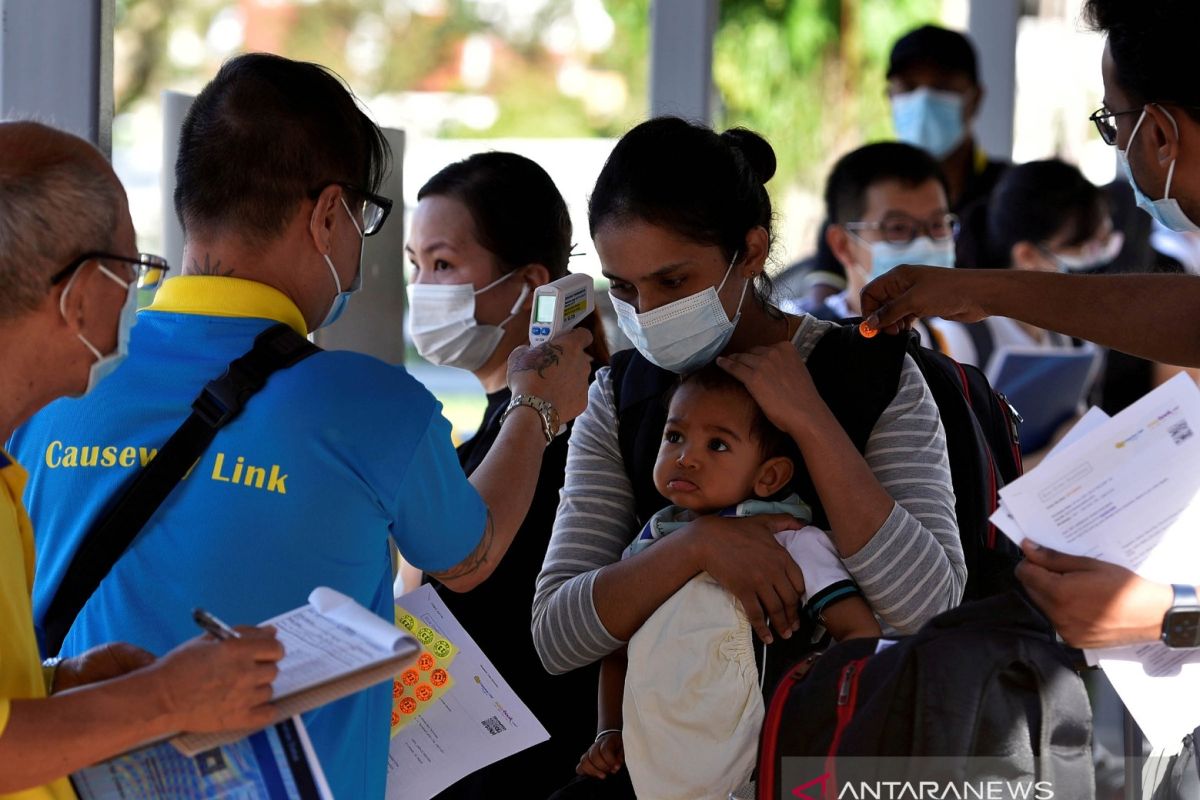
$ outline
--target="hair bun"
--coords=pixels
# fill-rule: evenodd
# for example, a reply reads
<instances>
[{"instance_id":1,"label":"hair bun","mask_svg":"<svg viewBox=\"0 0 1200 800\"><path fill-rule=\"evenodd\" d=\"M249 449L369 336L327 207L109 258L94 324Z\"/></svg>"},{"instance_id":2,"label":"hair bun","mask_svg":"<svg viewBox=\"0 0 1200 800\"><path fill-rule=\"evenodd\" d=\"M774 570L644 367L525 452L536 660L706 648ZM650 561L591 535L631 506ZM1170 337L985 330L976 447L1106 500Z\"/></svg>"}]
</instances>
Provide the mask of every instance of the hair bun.
<instances>
[{"instance_id":1,"label":"hair bun","mask_svg":"<svg viewBox=\"0 0 1200 800\"><path fill-rule=\"evenodd\" d=\"M755 132L740 127L727 130L720 134L721 139L731 148L741 153L757 180L764 184L774 176L777 166L774 150L766 140Z\"/></svg>"}]
</instances>

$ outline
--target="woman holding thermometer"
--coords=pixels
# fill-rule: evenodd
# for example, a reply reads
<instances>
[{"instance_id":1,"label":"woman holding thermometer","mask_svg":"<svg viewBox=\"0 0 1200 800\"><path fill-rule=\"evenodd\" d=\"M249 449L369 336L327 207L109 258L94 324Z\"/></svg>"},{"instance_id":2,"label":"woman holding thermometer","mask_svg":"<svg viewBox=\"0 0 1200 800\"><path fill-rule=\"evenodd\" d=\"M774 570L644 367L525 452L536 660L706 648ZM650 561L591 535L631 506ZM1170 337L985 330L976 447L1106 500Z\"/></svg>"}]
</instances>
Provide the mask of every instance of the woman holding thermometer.
<instances>
[{"instance_id":1,"label":"woman holding thermometer","mask_svg":"<svg viewBox=\"0 0 1200 800\"><path fill-rule=\"evenodd\" d=\"M418 353L429 362L472 371L487 394L487 407L477 433L457 449L467 475L484 459L500 431L504 417L526 405L542 415L548 441L532 506L510 549L489 579L465 595L439 589L443 600L549 732L550 740L466 777L438 797L506 796L517 785L528 797L544 797L571 777L578 753L593 741L596 669L559 676L547 675L534 649L529 627L534 586L547 549L565 469L568 434L558 435L557 413L534 398L512 397L506 379L509 358L520 345L546 340L576 324L592 331L591 355L599 367L609 360L600 321L595 314L578 315L581 290L590 308L590 277L567 275L573 230L566 204L548 174L536 162L509 152L480 153L443 168L420 189L406 250L414 271L409 288L410 332ZM545 313L534 322L535 301Z\"/></svg>"}]
</instances>

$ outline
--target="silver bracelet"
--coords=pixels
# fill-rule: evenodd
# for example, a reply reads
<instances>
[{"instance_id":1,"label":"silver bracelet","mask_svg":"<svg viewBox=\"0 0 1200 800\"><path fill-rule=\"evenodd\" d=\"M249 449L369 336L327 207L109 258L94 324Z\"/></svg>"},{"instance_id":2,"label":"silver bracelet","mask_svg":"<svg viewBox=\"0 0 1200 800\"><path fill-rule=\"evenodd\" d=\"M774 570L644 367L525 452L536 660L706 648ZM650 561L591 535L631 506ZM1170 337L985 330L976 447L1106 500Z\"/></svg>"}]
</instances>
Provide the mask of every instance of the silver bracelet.
<instances>
[{"instance_id":1,"label":"silver bracelet","mask_svg":"<svg viewBox=\"0 0 1200 800\"><path fill-rule=\"evenodd\" d=\"M596 736L594 743L598 743L603 737L609 734L616 733L621 733L621 729L617 728L608 728L610 729L605 729L599 732Z\"/></svg>"}]
</instances>

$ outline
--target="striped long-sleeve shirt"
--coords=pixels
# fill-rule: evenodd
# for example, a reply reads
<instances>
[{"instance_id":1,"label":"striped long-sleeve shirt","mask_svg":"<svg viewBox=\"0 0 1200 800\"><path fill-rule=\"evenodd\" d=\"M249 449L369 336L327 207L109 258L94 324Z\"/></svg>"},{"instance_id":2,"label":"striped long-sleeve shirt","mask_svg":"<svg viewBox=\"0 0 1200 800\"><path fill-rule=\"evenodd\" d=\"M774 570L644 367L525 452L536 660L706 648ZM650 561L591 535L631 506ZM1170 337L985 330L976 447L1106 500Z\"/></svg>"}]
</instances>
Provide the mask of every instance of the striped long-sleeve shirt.
<instances>
[{"instance_id":1,"label":"striped long-sleeve shirt","mask_svg":"<svg viewBox=\"0 0 1200 800\"><path fill-rule=\"evenodd\" d=\"M936 614L959 604L967 576L958 530L945 436L938 410L916 364L906 354L895 397L879 418L866 444L865 461L895 502L890 515L863 548L843 561L878 616L885 633L911 633ZM574 423L566 466L566 477L549 547L537 582L532 617L533 640L545 667L554 674L563 673L595 661L625 644L607 631L593 603L593 584L599 569L616 561L637 532L632 487L620 453L612 382L607 368L600 370L589 392L588 410ZM793 340L802 358L807 359L815 344L834 324L805 316Z\"/></svg>"}]
</instances>

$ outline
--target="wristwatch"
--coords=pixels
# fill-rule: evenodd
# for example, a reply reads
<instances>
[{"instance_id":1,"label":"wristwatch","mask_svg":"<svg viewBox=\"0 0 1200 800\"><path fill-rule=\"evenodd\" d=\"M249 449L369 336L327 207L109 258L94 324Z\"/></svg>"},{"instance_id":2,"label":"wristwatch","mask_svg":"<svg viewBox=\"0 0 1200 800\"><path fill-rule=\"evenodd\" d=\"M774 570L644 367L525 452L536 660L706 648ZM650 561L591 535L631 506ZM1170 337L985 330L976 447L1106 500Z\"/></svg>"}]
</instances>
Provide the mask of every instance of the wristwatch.
<instances>
[{"instance_id":1,"label":"wristwatch","mask_svg":"<svg viewBox=\"0 0 1200 800\"><path fill-rule=\"evenodd\" d=\"M502 425L512 411L516 408L522 406L527 406L537 411L541 418L543 430L548 445L553 441L560 428L560 418L558 412L550 402L533 395L517 394L510 401L500 421Z\"/></svg>"},{"instance_id":2,"label":"wristwatch","mask_svg":"<svg viewBox=\"0 0 1200 800\"><path fill-rule=\"evenodd\" d=\"M1200 647L1200 601L1194 586L1173 584L1174 598L1172 605L1164 615L1161 636L1162 641L1170 648L1193 648Z\"/></svg>"}]
</instances>

